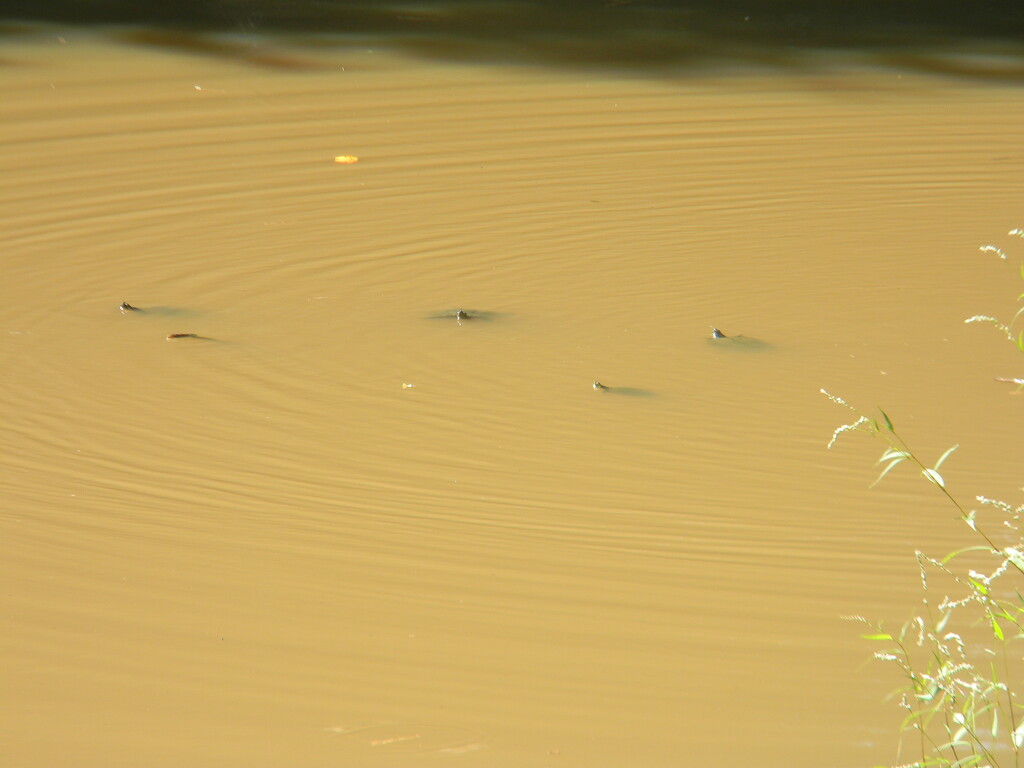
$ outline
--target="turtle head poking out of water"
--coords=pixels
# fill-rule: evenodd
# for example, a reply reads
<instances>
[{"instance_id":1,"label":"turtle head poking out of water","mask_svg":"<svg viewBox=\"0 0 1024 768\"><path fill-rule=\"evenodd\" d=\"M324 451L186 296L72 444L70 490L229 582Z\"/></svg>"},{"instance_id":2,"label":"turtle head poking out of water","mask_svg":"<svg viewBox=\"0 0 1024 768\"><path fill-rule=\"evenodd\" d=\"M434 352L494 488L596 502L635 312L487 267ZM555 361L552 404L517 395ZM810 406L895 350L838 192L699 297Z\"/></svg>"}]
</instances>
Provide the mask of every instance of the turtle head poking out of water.
<instances>
[{"instance_id":1,"label":"turtle head poking out of water","mask_svg":"<svg viewBox=\"0 0 1024 768\"><path fill-rule=\"evenodd\" d=\"M428 316L428 319L441 320L448 320L455 319L457 324L461 326L465 321L474 321L489 322L501 317L500 313L475 310L468 310L461 308L448 310Z\"/></svg>"}]
</instances>

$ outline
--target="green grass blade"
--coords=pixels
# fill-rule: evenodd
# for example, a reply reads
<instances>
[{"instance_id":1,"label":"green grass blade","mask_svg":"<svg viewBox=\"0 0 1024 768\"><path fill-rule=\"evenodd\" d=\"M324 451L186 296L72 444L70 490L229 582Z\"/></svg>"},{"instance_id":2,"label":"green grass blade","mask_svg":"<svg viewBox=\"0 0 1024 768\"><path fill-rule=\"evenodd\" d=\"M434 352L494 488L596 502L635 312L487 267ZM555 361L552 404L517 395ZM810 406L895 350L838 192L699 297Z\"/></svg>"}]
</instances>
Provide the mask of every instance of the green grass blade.
<instances>
[{"instance_id":1,"label":"green grass blade","mask_svg":"<svg viewBox=\"0 0 1024 768\"><path fill-rule=\"evenodd\" d=\"M895 458L904 459L909 458L909 454L904 451L891 448L887 448L876 463L876 465Z\"/></svg>"},{"instance_id":2,"label":"green grass blade","mask_svg":"<svg viewBox=\"0 0 1024 768\"><path fill-rule=\"evenodd\" d=\"M899 456L899 457L892 459L888 465L880 474L873 483L868 487L874 487L898 464L904 461L906 457L904 456Z\"/></svg>"},{"instance_id":3,"label":"green grass blade","mask_svg":"<svg viewBox=\"0 0 1024 768\"><path fill-rule=\"evenodd\" d=\"M879 408L879 411L885 420L885 424L887 428L890 432L895 432L893 424L891 420L883 409Z\"/></svg>"},{"instance_id":4,"label":"green grass blade","mask_svg":"<svg viewBox=\"0 0 1024 768\"><path fill-rule=\"evenodd\" d=\"M946 565L956 557L967 552L990 552L992 551L990 547L982 546L979 545L966 547L956 550L943 557L940 561L941 565Z\"/></svg>"},{"instance_id":5,"label":"green grass blade","mask_svg":"<svg viewBox=\"0 0 1024 768\"><path fill-rule=\"evenodd\" d=\"M958 449L959 445L958 443L945 451L935 464L932 469L937 471L943 463L954 451Z\"/></svg>"},{"instance_id":6,"label":"green grass blade","mask_svg":"<svg viewBox=\"0 0 1024 768\"><path fill-rule=\"evenodd\" d=\"M969 768L969 766L977 765L982 759L982 755L976 754L972 754L958 760L950 764L950 768Z\"/></svg>"},{"instance_id":7,"label":"green grass blade","mask_svg":"<svg viewBox=\"0 0 1024 768\"><path fill-rule=\"evenodd\" d=\"M1014 731L1012 735L1012 739L1015 745L1019 748L1024 746L1024 722L1021 722Z\"/></svg>"}]
</instances>

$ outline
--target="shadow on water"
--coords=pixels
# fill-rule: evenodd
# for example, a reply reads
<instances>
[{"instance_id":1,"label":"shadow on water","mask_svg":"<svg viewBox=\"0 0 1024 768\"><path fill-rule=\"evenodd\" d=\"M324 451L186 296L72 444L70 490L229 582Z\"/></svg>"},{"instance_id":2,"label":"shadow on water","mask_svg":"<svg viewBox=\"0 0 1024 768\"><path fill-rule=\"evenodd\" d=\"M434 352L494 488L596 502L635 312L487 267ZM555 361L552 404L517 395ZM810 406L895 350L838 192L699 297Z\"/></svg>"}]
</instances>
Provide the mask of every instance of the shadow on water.
<instances>
[{"instance_id":1,"label":"shadow on water","mask_svg":"<svg viewBox=\"0 0 1024 768\"><path fill-rule=\"evenodd\" d=\"M714 63L749 63L780 67L812 67L819 56L849 53L906 69L1006 80L1024 79L1024 7L1016 0L971 3L960 0L858 0L561 0L521 0L514 2L467 0L349 2L345 0L184 0L164 3L140 3L135 0L48 0L0 0L0 21L9 35L25 29L18 23L35 22L97 26L122 39L146 45L182 49L282 69L317 69L324 65L300 54L269 51L267 47L217 33L274 35L291 46L393 48L432 58L481 62L509 62L624 70L642 74L684 70Z\"/></svg>"},{"instance_id":2,"label":"shadow on water","mask_svg":"<svg viewBox=\"0 0 1024 768\"><path fill-rule=\"evenodd\" d=\"M194 310L183 307L175 306L154 306L136 307L123 302L120 308L123 314L136 313L140 315L145 315L164 318L193 318L199 316L200 313Z\"/></svg>"},{"instance_id":3,"label":"shadow on water","mask_svg":"<svg viewBox=\"0 0 1024 768\"><path fill-rule=\"evenodd\" d=\"M604 394L620 395L634 397L654 397L656 393L652 391L640 388L630 387L607 386L596 380L591 387L597 391Z\"/></svg>"},{"instance_id":4,"label":"shadow on water","mask_svg":"<svg viewBox=\"0 0 1024 768\"><path fill-rule=\"evenodd\" d=\"M772 345L760 339L743 335L733 336L709 337L706 342L713 348L724 351L742 353L754 353L767 351L772 349Z\"/></svg>"}]
</instances>

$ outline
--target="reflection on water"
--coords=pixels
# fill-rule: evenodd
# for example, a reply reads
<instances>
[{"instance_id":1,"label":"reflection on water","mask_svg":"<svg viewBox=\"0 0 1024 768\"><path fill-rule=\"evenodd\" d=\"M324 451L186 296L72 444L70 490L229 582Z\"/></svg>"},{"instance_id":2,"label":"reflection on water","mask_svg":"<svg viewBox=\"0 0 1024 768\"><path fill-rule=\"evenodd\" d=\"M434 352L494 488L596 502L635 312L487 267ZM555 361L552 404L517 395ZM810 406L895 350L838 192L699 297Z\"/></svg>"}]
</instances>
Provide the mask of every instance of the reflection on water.
<instances>
[{"instance_id":1,"label":"reflection on water","mask_svg":"<svg viewBox=\"0 0 1024 768\"><path fill-rule=\"evenodd\" d=\"M950 488L1009 497L1020 410L990 379L1007 365L1002 342L961 321L1004 295L1004 273L973 255L1019 216L1019 94L872 72L821 83L752 74L659 82L495 66L452 66L354 51L319 72L301 74L116 46L75 33L58 42L11 44L4 71L6 183L0 192L6 271L0 289L2 545L7 648L2 698L17 763L108 766L118 753L150 766L409 765L429 758L483 766L741 765L850 766L889 760L894 720L879 702L889 683L860 667L867 651L837 617L852 612L902 619L917 586L912 549L947 552L956 530L909 476L869 494L873 448L823 449L838 420L819 387L901 416L920 446L973 445L943 467Z\"/></svg>"},{"instance_id":2,"label":"reflection on water","mask_svg":"<svg viewBox=\"0 0 1024 768\"><path fill-rule=\"evenodd\" d=\"M1020 81L1023 75L1021 42L1024 26L1016 2L1003 0L968 6L956 0L934 0L927 5L887 0L862 0L856 3L815 0L775 0L769 4L716 0L620 0L596 3L589 0L518 0L512 3L487 0L437 0L427 3L387 0L372 3L257 0L158 5L119 0L86 4L72 0L53 0L7 11L10 32L23 31L18 22L44 22L95 25L136 44L182 50L280 70L315 71L331 67L308 52L319 48L391 50L448 61L542 64L644 73L691 72L710 66L741 62L775 68L827 68L839 58L870 60L917 71ZM288 38L291 51L270 43L274 36ZM272 36L261 44L238 33ZM306 55L294 49L296 42L308 49Z\"/></svg>"}]
</instances>

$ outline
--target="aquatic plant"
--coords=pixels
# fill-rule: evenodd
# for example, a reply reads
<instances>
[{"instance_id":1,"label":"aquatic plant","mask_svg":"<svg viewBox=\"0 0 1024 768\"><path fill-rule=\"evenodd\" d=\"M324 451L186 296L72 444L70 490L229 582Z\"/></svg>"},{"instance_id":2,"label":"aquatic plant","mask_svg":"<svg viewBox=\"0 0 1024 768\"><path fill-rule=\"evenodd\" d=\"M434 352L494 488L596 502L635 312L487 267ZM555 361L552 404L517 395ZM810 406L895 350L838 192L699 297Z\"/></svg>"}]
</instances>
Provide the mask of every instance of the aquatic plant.
<instances>
[{"instance_id":1,"label":"aquatic plant","mask_svg":"<svg viewBox=\"0 0 1024 768\"><path fill-rule=\"evenodd\" d=\"M843 617L868 625L864 639L883 644L873 657L896 666L905 681L891 694L903 711L897 768L951 768L1020 766L1024 744L1024 654L1024 503L1018 506L977 495L978 509L968 509L949 491L939 469L958 446L950 447L930 466L920 459L898 432L887 413L878 408L878 418L863 415L843 399L821 390L831 401L855 412L858 418L834 431L829 448L846 432L863 431L886 444L879 462L883 467L873 486L899 465L912 465L955 509L976 542L938 559L919 551L915 552L923 591L922 602L910 619L894 632L861 616ZM1024 330L1015 335L1013 328L1024 314L1023 306L1008 325L986 315L969 318L967 322L991 322L1024 353ZM1005 257L1005 253L991 245L981 249ZM912 750L917 754L907 762L904 753ZM1024 230L1014 230L1009 234L1024 237Z\"/></svg>"}]
</instances>

